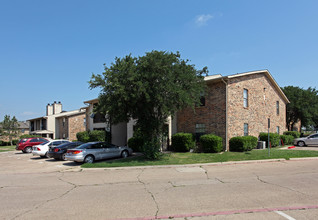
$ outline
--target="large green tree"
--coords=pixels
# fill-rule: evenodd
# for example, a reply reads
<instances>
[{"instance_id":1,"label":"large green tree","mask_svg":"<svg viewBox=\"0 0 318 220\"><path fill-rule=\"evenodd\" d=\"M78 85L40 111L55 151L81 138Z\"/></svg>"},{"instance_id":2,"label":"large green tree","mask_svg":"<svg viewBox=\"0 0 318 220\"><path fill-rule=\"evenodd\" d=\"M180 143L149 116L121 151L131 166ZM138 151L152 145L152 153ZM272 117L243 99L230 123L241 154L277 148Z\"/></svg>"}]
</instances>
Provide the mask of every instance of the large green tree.
<instances>
[{"instance_id":1,"label":"large green tree","mask_svg":"<svg viewBox=\"0 0 318 220\"><path fill-rule=\"evenodd\" d=\"M14 115L12 118L8 115L5 115L4 118L4 120L0 123L2 128L1 133L2 136L8 137L12 147L13 143L12 145L12 139L15 137L17 137L18 131L18 125L19 127L18 121Z\"/></svg>"},{"instance_id":2,"label":"large green tree","mask_svg":"<svg viewBox=\"0 0 318 220\"><path fill-rule=\"evenodd\" d=\"M288 127L292 130L295 123L299 121L301 122L301 127L318 127L318 91L314 88L309 87L308 89L301 88L292 86L288 86L282 88L282 89L290 101L290 102L287 106L287 111L286 118Z\"/></svg>"},{"instance_id":3,"label":"large green tree","mask_svg":"<svg viewBox=\"0 0 318 220\"><path fill-rule=\"evenodd\" d=\"M162 51L153 51L147 53L143 56L135 57L128 55L122 58L115 57L115 62L108 67L104 64L104 72L101 74L93 74L89 83L91 88L101 88L98 110L109 115L113 124L121 122L126 122L132 119L136 119L136 125L140 130L147 144L148 148L154 147L152 152L157 150L154 145L158 146L157 138L162 134L164 125L168 117L173 115L180 109L200 103L200 95L204 92L205 88L203 73L207 73L207 67L198 72L193 65L189 64L189 60L184 60L180 58L179 52L175 53ZM150 157L155 156L151 153Z\"/></svg>"}]
</instances>

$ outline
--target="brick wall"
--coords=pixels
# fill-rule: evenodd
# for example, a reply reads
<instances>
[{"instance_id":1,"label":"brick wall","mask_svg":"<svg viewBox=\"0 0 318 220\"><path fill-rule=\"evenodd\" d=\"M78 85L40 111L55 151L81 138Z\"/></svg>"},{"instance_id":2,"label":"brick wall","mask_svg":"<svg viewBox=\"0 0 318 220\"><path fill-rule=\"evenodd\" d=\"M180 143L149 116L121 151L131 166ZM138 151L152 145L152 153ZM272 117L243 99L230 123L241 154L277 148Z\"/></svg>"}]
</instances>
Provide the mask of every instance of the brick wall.
<instances>
[{"instance_id":1,"label":"brick wall","mask_svg":"<svg viewBox=\"0 0 318 220\"><path fill-rule=\"evenodd\" d=\"M70 141L78 139L76 137L76 133L81 132L86 130L86 128L84 123L84 119L86 116L86 114L84 113L82 114L69 117L68 124L69 124L68 128L69 134L69 139Z\"/></svg>"},{"instance_id":2,"label":"brick wall","mask_svg":"<svg viewBox=\"0 0 318 220\"><path fill-rule=\"evenodd\" d=\"M205 124L206 132L204 133L212 133L222 137L225 141L225 128L226 106L225 102L226 98L225 85L222 81L220 82L212 83L208 85L207 91L205 95L205 106L197 107L193 110L192 108L187 108L178 112L177 115L177 132L196 133L195 124Z\"/></svg>"},{"instance_id":3,"label":"brick wall","mask_svg":"<svg viewBox=\"0 0 318 220\"><path fill-rule=\"evenodd\" d=\"M56 134L56 137L59 139L67 139L69 135L68 128L68 117L62 117L57 119L57 123L59 128L58 129L58 134ZM64 124L63 122L64 119Z\"/></svg>"},{"instance_id":4,"label":"brick wall","mask_svg":"<svg viewBox=\"0 0 318 220\"><path fill-rule=\"evenodd\" d=\"M228 138L244 135L244 123L248 124L249 135L258 137L260 132L267 132L268 126L268 118L271 118L271 125L270 132L277 133L277 128L278 126L281 134L286 130L286 104L280 95L269 80L264 74L260 73L259 74L255 74L239 77L229 79L228 84ZM244 109L243 102L243 90L248 89L248 107ZM277 100L279 103L279 114L277 114L276 105Z\"/></svg>"}]
</instances>

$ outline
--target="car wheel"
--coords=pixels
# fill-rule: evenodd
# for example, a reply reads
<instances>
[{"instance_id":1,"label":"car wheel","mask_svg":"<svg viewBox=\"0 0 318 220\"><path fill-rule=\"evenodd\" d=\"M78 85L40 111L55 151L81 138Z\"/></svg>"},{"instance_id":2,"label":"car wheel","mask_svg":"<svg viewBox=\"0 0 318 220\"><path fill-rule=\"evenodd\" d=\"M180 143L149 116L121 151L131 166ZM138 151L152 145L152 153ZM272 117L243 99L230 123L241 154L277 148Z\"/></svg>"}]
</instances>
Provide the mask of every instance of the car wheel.
<instances>
[{"instance_id":1,"label":"car wheel","mask_svg":"<svg viewBox=\"0 0 318 220\"><path fill-rule=\"evenodd\" d=\"M90 155L89 155L85 157L84 162L85 163L93 163L95 159L94 156Z\"/></svg>"},{"instance_id":2,"label":"car wheel","mask_svg":"<svg viewBox=\"0 0 318 220\"><path fill-rule=\"evenodd\" d=\"M61 159L64 161L66 161L66 157L65 159L66 156L66 153L63 153Z\"/></svg>"},{"instance_id":3,"label":"car wheel","mask_svg":"<svg viewBox=\"0 0 318 220\"><path fill-rule=\"evenodd\" d=\"M305 145L306 144L302 141L300 141L296 144L300 147L304 147Z\"/></svg>"},{"instance_id":4,"label":"car wheel","mask_svg":"<svg viewBox=\"0 0 318 220\"><path fill-rule=\"evenodd\" d=\"M31 147L27 147L22 151L25 153L31 153L32 152L32 148Z\"/></svg>"},{"instance_id":5,"label":"car wheel","mask_svg":"<svg viewBox=\"0 0 318 220\"><path fill-rule=\"evenodd\" d=\"M121 154L122 159L123 158L127 158L129 155L128 151L124 150Z\"/></svg>"},{"instance_id":6,"label":"car wheel","mask_svg":"<svg viewBox=\"0 0 318 220\"><path fill-rule=\"evenodd\" d=\"M45 154L44 156L40 155L41 158L46 158Z\"/></svg>"}]
</instances>

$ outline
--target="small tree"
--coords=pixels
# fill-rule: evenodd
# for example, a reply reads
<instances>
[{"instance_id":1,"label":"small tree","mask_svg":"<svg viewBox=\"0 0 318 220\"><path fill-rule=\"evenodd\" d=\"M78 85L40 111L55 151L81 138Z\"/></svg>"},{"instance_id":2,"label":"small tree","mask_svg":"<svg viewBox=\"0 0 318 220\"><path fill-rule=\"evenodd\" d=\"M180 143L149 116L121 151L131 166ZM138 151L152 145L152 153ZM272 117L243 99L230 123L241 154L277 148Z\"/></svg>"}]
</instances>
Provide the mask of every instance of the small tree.
<instances>
[{"instance_id":1,"label":"small tree","mask_svg":"<svg viewBox=\"0 0 318 220\"><path fill-rule=\"evenodd\" d=\"M13 145L12 140L15 136L16 138L18 134L18 127L19 125L17 120L15 116L14 115L11 120L11 117L9 115L5 115L4 118L5 119L1 122L2 130L1 132L2 136L8 137L10 142L11 146Z\"/></svg>"}]
</instances>

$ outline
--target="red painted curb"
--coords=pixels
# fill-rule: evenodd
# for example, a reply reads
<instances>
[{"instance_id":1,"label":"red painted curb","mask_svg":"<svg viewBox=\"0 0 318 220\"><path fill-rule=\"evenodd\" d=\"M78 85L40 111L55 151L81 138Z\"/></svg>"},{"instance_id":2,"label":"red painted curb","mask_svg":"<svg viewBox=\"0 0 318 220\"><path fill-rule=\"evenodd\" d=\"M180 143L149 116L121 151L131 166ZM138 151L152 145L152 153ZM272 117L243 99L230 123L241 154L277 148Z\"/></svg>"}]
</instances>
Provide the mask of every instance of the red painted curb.
<instances>
[{"instance_id":1,"label":"red painted curb","mask_svg":"<svg viewBox=\"0 0 318 220\"><path fill-rule=\"evenodd\" d=\"M206 213L202 213L184 214L179 214L164 216L159 216L135 218L129 218L111 219L114 220L146 220L165 219L176 218L197 217L215 216L218 215L229 215L236 214L253 213L268 212L279 211L298 210L311 209L318 209L318 205L310 205L306 206L288 207L269 208L259 209L234 210L230 211L222 211Z\"/></svg>"}]
</instances>

